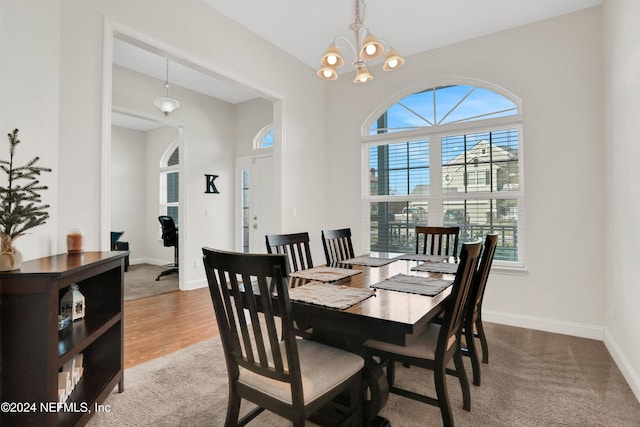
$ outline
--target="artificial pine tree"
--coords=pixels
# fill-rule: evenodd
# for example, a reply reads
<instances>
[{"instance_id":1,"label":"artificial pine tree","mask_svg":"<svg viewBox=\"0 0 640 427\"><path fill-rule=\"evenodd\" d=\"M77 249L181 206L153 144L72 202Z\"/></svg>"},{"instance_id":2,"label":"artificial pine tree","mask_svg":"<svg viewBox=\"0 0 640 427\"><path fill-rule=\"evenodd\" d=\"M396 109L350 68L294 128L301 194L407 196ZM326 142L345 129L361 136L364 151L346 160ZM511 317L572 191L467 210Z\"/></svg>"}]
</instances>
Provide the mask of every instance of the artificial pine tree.
<instances>
[{"instance_id":1,"label":"artificial pine tree","mask_svg":"<svg viewBox=\"0 0 640 427\"><path fill-rule=\"evenodd\" d=\"M14 158L16 147L20 142L18 138L18 128L8 135L10 146L10 160L0 160L0 168L7 174L7 180L0 185L0 236L2 240L2 254L16 252L12 245L13 240L22 235L28 230L43 224L49 219L48 204L42 204L41 197L39 192L49 187L41 184L37 177L43 172L51 172L50 168L35 166L40 157L34 158L24 166L14 167Z\"/></svg>"}]
</instances>

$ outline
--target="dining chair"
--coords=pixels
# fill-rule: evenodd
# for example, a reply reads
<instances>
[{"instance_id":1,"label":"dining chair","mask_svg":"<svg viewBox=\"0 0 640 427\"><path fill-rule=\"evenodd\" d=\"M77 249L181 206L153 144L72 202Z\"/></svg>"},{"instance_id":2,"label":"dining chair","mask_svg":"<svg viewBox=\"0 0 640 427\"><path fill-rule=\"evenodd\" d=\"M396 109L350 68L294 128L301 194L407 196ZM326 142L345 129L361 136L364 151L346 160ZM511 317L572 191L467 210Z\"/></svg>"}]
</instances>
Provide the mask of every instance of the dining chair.
<instances>
[{"instance_id":1,"label":"dining chair","mask_svg":"<svg viewBox=\"0 0 640 427\"><path fill-rule=\"evenodd\" d=\"M350 228L342 228L344 229L328 230L323 230L321 233L322 241L327 265L355 257L351 239L351 232Z\"/></svg>"},{"instance_id":2,"label":"dining chair","mask_svg":"<svg viewBox=\"0 0 640 427\"><path fill-rule=\"evenodd\" d=\"M285 254L245 254L220 251L204 247L203 252L204 265L224 352L228 375L228 402L225 427L245 425L266 409L292 421L294 426L304 426L305 420L329 403L337 396L348 391L348 404L335 403L340 409L345 421L357 426L361 425L363 392L362 387L362 370L365 362L361 356L310 340L296 338L294 333L292 307L289 299L286 278L288 274ZM242 398L259 406L238 420Z\"/></svg>"},{"instance_id":3,"label":"dining chair","mask_svg":"<svg viewBox=\"0 0 640 427\"><path fill-rule=\"evenodd\" d=\"M267 251L270 254L274 253L281 254L285 254L288 260L291 272L312 268L313 264L310 249L310 240L307 232L302 233L286 234L273 234L265 236Z\"/></svg>"},{"instance_id":4,"label":"dining chair","mask_svg":"<svg viewBox=\"0 0 640 427\"><path fill-rule=\"evenodd\" d=\"M444 426L453 426L454 422L447 390L446 375L450 374L458 377L462 390L464 410L470 410L470 390L463 363L461 348L461 325L470 293L471 284L479 259L482 242L462 244L460 263L451 290L444 307L444 317L441 324L431 323L426 331L414 338L405 346L369 339L364 342L365 349L373 356L377 356L386 364L389 392L439 407ZM419 367L434 371L434 378L436 398L398 387L394 384L395 361L412 367ZM447 369L448 365L453 358L455 370Z\"/></svg>"},{"instance_id":5,"label":"dining chair","mask_svg":"<svg viewBox=\"0 0 640 427\"><path fill-rule=\"evenodd\" d=\"M460 230L460 226L415 226L416 240L416 254L452 256L457 257Z\"/></svg>"},{"instance_id":6,"label":"dining chair","mask_svg":"<svg viewBox=\"0 0 640 427\"><path fill-rule=\"evenodd\" d=\"M473 384L479 386L481 382L481 376L479 359L474 338L478 338L480 340L482 352L482 362L488 364L488 347L482 321L482 304L488 278L496 250L498 238L498 234L494 233L486 236L481 258L478 268L474 276L470 292L469 302L463 323L463 334L465 337L465 347L462 348L462 354L470 357L473 371Z\"/></svg>"}]
</instances>

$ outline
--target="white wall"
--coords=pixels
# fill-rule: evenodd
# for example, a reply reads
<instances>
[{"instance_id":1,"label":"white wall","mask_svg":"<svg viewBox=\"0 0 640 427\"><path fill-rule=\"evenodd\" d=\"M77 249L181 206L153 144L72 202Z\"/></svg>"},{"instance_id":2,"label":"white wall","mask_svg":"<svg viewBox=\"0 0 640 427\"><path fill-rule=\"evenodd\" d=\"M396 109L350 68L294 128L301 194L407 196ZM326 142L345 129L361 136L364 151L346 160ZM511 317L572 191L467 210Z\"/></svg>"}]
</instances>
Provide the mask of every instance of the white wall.
<instances>
[{"instance_id":1,"label":"white wall","mask_svg":"<svg viewBox=\"0 0 640 427\"><path fill-rule=\"evenodd\" d=\"M144 166L145 158L145 132L113 126L111 130L111 211L110 231L124 231L125 233L119 240L129 242L131 253L129 262L133 263L144 254L147 243L144 231L145 223L151 220L145 216L145 187L147 180Z\"/></svg>"},{"instance_id":2,"label":"white wall","mask_svg":"<svg viewBox=\"0 0 640 427\"><path fill-rule=\"evenodd\" d=\"M253 141L256 135L266 126L273 123L274 119L273 104L271 101L261 98L251 100L234 105L235 115L235 128L236 150L237 157L254 155L253 145Z\"/></svg>"},{"instance_id":3,"label":"white wall","mask_svg":"<svg viewBox=\"0 0 640 427\"><path fill-rule=\"evenodd\" d=\"M27 234L16 239L16 246L23 254L25 260L46 256L59 250L66 251L66 239L57 242L57 235L65 236L68 229L81 225L70 222L58 232L58 177L62 168L68 168L70 174L77 173L74 159L58 158L58 106L60 98L58 83L60 60L60 2L56 0L45 1L41 0L0 0L0 136L0 159L9 160L9 144L6 135L17 128L21 142L16 149L16 162L21 167L36 156L41 157L38 165L51 168L53 172L42 174L40 181L50 188L42 193L43 203L50 205L50 217L46 224L30 230ZM82 177L76 174L76 180ZM4 180L4 172L0 176Z\"/></svg>"},{"instance_id":4,"label":"white wall","mask_svg":"<svg viewBox=\"0 0 640 427\"><path fill-rule=\"evenodd\" d=\"M410 57L403 68L392 73L385 73L376 66L371 71L377 78L365 85L354 85L347 77L334 82L330 95L330 172L328 176L331 193L328 225L333 227L348 226L355 228L357 251L361 251L366 231L361 206L361 127L372 112L383 104L389 105L413 90L424 89L443 81L465 80L487 82L504 88L522 99L524 118L522 135L525 178L525 230L526 274L517 275L494 272L491 276L484 303L485 319L596 338L603 338L605 280L603 257L604 194L602 66L600 8L588 10L499 33Z\"/></svg>"},{"instance_id":5,"label":"white wall","mask_svg":"<svg viewBox=\"0 0 640 427\"><path fill-rule=\"evenodd\" d=\"M605 232L605 257L607 268L606 316L605 320L606 332L605 342L631 386L636 396L640 401L640 343L638 339L640 328L640 316L637 303L640 299L640 280L637 275L640 256L640 180L640 147L638 140L640 129L640 28L637 21L640 16L640 3L633 0L605 1L603 17L605 32L604 52L606 100L605 104L606 120L606 171L605 180L607 189L605 201L607 218L603 225Z\"/></svg>"}]
</instances>

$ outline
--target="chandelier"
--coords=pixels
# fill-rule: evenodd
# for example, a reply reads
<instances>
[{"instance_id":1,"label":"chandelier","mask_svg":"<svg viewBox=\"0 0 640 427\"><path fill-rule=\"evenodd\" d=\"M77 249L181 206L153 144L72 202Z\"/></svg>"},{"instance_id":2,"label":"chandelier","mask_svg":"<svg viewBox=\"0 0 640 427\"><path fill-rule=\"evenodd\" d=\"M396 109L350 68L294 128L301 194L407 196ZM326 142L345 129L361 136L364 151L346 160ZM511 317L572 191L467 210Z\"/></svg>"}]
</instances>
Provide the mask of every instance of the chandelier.
<instances>
[{"instance_id":1,"label":"chandelier","mask_svg":"<svg viewBox=\"0 0 640 427\"><path fill-rule=\"evenodd\" d=\"M344 65L344 61L338 48L339 41L347 43L339 46L348 48L352 54L354 59L352 64L356 71L355 76L354 83L363 83L373 79L366 66L367 61L373 60L380 57L384 52L383 40L379 40L364 26L361 8L364 9L364 0L355 0L355 22L348 27L354 32L355 38L355 45L350 42L345 36L340 35L335 38L333 43L326 51L321 60L322 67L317 72L318 76L326 80L336 80L338 77L337 69ZM391 71L399 68L404 64L405 60L393 49L390 46L383 65L383 71Z\"/></svg>"},{"instance_id":2,"label":"chandelier","mask_svg":"<svg viewBox=\"0 0 640 427\"><path fill-rule=\"evenodd\" d=\"M169 59L167 59L166 64L166 77L164 86L166 91L165 96L155 97L153 101L157 108L159 108L166 116L175 110L180 107L180 103L177 99L169 97L169 85L168 81L169 69Z\"/></svg>"}]
</instances>

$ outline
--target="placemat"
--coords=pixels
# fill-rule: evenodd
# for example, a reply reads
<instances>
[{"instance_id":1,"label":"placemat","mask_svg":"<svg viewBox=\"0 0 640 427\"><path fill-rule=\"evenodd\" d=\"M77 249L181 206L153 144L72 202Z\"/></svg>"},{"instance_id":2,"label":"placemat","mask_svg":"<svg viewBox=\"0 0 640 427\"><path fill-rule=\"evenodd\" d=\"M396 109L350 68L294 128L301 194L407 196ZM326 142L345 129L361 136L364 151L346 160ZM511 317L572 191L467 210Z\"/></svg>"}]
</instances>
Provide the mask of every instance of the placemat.
<instances>
[{"instance_id":1,"label":"placemat","mask_svg":"<svg viewBox=\"0 0 640 427\"><path fill-rule=\"evenodd\" d=\"M411 269L412 271L433 272L438 273L457 274L458 264L454 263L434 262L426 262L412 268Z\"/></svg>"},{"instance_id":2,"label":"placemat","mask_svg":"<svg viewBox=\"0 0 640 427\"><path fill-rule=\"evenodd\" d=\"M357 274L361 274L363 270L357 270L342 268L323 266L315 267L290 273L290 277L293 277L318 281L323 282L334 282Z\"/></svg>"},{"instance_id":3,"label":"placemat","mask_svg":"<svg viewBox=\"0 0 640 427\"><path fill-rule=\"evenodd\" d=\"M403 274L399 274L381 282L371 285L372 288L383 289L404 292L430 296L435 296L450 285L452 284L452 281L426 277L412 276Z\"/></svg>"},{"instance_id":4,"label":"placemat","mask_svg":"<svg viewBox=\"0 0 640 427\"><path fill-rule=\"evenodd\" d=\"M376 258L367 256L363 256L340 261L338 262L341 264L347 264L368 266L375 267L383 266L391 263L396 261L396 259L382 258Z\"/></svg>"},{"instance_id":5,"label":"placemat","mask_svg":"<svg viewBox=\"0 0 640 427\"><path fill-rule=\"evenodd\" d=\"M339 309L346 309L374 295L376 290L356 288L342 285L334 285L313 281L289 290L289 296L290 300L303 302L318 305Z\"/></svg>"},{"instance_id":6,"label":"placemat","mask_svg":"<svg viewBox=\"0 0 640 427\"><path fill-rule=\"evenodd\" d=\"M434 255L414 254L404 254L396 257L395 259L408 260L414 261L435 262L443 262L448 261L449 257L447 256Z\"/></svg>"}]
</instances>

